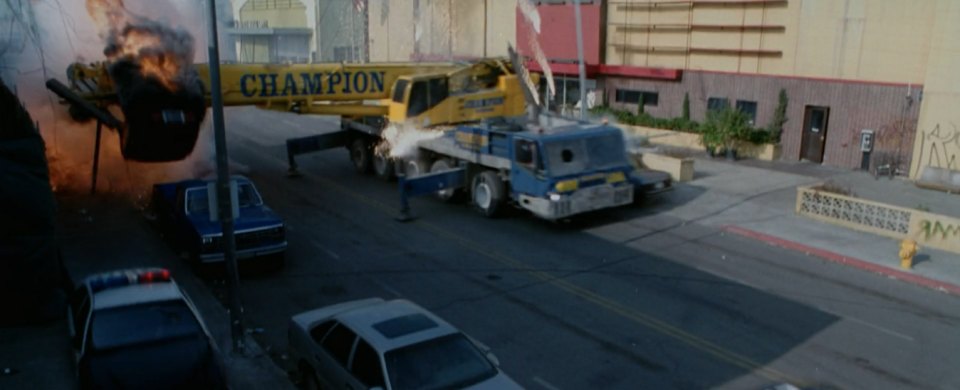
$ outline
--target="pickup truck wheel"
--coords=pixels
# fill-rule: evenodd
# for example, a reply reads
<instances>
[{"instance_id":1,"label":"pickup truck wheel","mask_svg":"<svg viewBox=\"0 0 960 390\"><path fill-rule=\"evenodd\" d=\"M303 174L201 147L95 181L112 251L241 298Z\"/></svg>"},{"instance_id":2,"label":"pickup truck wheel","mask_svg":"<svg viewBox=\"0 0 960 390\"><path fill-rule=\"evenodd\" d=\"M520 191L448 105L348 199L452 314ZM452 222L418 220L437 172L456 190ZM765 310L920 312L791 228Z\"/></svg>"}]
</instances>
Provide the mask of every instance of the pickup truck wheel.
<instances>
[{"instance_id":1,"label":"pickup truck wheel","mask_svg":"<svg viewBox=\"0 0 960 390\"><path fill-rule=\"evenodd\" d=\"M307 390L316 390L321 388L319 382L313 369L304 363L303 362L299 368L300 378L300 388Z\"/></svg>"},{"instance_id":2,"label":"pickup truck wheel","mask_svg":"<svg viewBox=\"0 0 960 390\"><path fill-rule=\"evenodd\" d=\"M395 176L395 171L394 162L386 156L378 154L374 154L373 159L373 169L376 176L382 179L387 180L392 180Z\"/></svg>"},{"instance_id":3,"label":"pickup truck wheel","mask_svg":"<svg viewBox=\"0 0 960 390\"><path fill-rule=\"evenodd\" d=\"M475 207L480 214L486 217L491 218L497 216L504 202L505 194L505 185L495 172L491 171L485 171L474 177L472 188L473 202Z\"/></svg>"},{"instance_id":4,"label":"pickup truck wheel","mask_svg":"<svg viewBox=\"0 0 960 390\"><path fill-rule=\"evenodd\" d=\"M372 161L372 151L368 142L362 138L356 138L350 145L349 152L350 150L350 158L357 172L363 174L369 173L371 171Z\"/></svg>"},{"instance_id":5,"label":"pickup truck wheel","mask_svg":"<svg viewBox=\"0 0 960 390\"><path fill-rule=\"evenodd\" d=\"M447 189L438 191L436 194L439 199L445 202L454 202L463 197L464 190L460 189ZM432 164L430 168L430 173L435 173L453 169L453 165L448 159L439 159Z\"/></svg>"}]
</instances>

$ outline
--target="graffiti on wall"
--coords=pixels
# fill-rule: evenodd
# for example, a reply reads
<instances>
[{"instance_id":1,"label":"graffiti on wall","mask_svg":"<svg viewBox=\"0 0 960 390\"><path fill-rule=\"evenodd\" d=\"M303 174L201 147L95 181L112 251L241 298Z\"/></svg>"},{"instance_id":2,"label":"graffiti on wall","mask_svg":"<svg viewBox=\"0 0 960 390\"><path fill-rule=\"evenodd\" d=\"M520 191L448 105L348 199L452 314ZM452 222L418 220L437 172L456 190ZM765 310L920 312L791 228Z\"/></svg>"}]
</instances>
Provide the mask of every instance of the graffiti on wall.
<instances>
[{"instance_id":1,"label":"graffiti on wall","mask_svg":"<svg viewBox=\"0 0 960 390\"><path fill-rule=\"evenodd\" d=\"M955 123L949 123L946 127L939 124L929 131L923 131L921 134L921 147L919 151L920 155L917 160L919 164L917 168L928 166L953 170L960 170L960 129Z\"/></svg>"},{"instance_id":2,"label":"graffiti on wall","mask_svg":"<svg viewBox=\"0 0 960 390\"><path fill-rule=\"evenodd\" d=\"M937 220L929 220L925 219L920 222L920 230L922 237L926 240L936 239L945 240L952 238L960 239L960 225L957 225Z\"/></svg>"},{"instance_id":3,"label":"graffiti on wall","mask_svg":"<svg viewBox=\"0 0 960 390\"><path fill-rule=\"evenodd\" d=\"M915 123L908 120L894 120L873 128L873 144L870 163L871 170L883 165L900 167L909 162L917 129ZM847 144L859 146L861 141L861 132L851 130Z\"/></svg>"}]
</instances>

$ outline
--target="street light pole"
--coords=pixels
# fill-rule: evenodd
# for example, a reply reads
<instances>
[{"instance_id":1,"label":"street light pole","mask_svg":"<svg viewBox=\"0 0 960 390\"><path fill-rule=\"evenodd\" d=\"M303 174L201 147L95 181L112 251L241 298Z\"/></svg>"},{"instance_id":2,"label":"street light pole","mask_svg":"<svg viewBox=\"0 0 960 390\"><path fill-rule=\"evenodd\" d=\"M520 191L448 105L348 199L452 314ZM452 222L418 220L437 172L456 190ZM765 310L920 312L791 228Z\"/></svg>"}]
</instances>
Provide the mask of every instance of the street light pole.
<instances>
[{"instance_id":1,"label":"street light pole","mask_svg":"<svg viewBox=\"0 0 960 390\"><path fill-rule=\"evenodd\" d=\"M211 109L215 140L217 180L216 181L218 212L222 230L222 240L228 280L229 309L233 347L233 352L241 354L245 351L243 332L242 309L239 294L239 275L235 250L233 210L231 200L227 150L226 146L221 86L219 50L215 0L207 0L209 5L209 35L208 52L210 75L210 92L212 99Z\"/></svg>"},{"instance_id":2,"label":"street light pole","mask_svg":"<svg viewBox=\"0 0 960 390\"><path fill-rule=\"evenodd\" d=\"M577 42L578 60L579 83L580 101L580 119L584 120L586 116L586 103L585 99L586 95L585 86L585 73L584 54L582 30L581 11L581 4L580 0L574 0Z\"/></svg>"}]
</instances>

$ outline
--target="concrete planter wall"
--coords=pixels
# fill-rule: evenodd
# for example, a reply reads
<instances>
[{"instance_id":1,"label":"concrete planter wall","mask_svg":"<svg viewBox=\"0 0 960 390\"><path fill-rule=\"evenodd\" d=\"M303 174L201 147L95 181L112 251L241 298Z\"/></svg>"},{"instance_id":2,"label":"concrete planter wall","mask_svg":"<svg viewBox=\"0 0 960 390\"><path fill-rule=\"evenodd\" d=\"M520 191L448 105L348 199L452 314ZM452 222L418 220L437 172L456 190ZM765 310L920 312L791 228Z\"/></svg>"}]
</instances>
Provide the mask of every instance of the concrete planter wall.
<instances>
[{"instance_id":1,"label":"concrete planter wall","mask_svg":"<svg viewBox=\"0 0 960 390\"><path fill-rule=\"evenodd\" d=\"M693 180L694 174L694 160L691 158L681 158L652 153L645 153L639 156L639 164L650 169L668 172L673 180L677 182L685 182Z\"/></svg>"},{"instance_id":2,"label":"concrete planter wall","mask_svg":"<svg viewBox=\"0 0 960 390\"><path fill-rule=\"evenodd\" d=\"M796 213L806 217L861 231L877 234L897 239L912 238L922 247L931 247L960 254L960 219L886 204L830 192L819 190L818 186L802 186L797 188Z\"/></svg>"},{"instance_id":3,"label":"concrete planter wall","mask_svg":"<svg viewBox=\"0 0 960 390\"><path fill-rule=\"evenodd\" d=\"M620 125L628 129L634 134L640 135L648 138L650 143L657 145L661 145L681 148L703 150L704 148L700 140L700 135L696 133L691 133L637 126ZM780 159L782 154L782 149L780 145L762 144L759 145L747 142L739 142L737 145L737 153L740 158L752 158L762 160L771 161Z\"/></svg>"},{"instance_id":4,"label":"concrete planter wall","mask_svg":"<svg viewBox=\"0 0 960 390\"><path fill-rule=\"evenodd\" d=\"M739 142L737 145L737 152L739 157L744 158L750 158L768 161L780 160L782 152L782 148L780 145L766 144L755 144L747 142Z\"/></svg>"},{"instance_id":5,"label":"concrete planter wall","mask_svg":"<svg viewBox=\"0 0 960 390\"><path fill-rule=\"evenodd\" d=\"M703 150L703 146L700 141L700 135L695 133L691 133L668 130L637 126L620 125L630 130L634 134L641 135L647 137L652 144L669 146L681 148L694 149L698 149Z\"/></svg>"}]
</instances>

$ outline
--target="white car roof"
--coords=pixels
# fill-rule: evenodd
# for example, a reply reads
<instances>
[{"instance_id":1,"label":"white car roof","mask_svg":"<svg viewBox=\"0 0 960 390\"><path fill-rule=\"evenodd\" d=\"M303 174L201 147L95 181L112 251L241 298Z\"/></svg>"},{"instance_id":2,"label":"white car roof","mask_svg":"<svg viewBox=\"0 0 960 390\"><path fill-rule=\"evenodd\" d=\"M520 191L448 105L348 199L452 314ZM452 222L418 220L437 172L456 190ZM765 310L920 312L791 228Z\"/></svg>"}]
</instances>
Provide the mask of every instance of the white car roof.
<instances>
[{"instance_id":1,"label":"white car roof","mask_svg":"<svg viewBox=\"0 0 960 390\"><path fill-rule=\"evenodd\" d=\"M183 295L176 284L172 282L156 282L114 287L110 288L94 293L92 301L94 310L138 304L143 303L176 300L184 300Z\"/></svg>"},{"instance_id":2,"label":"white car roof","mask_svg":"<svg viewBox=\"0 0 960 390\"><path fill-rule=\"evenodd\" d=\"M375 349L383 352L458 332L453 326L425 309L407 300L399 300L384 301L380 299L367 299L369 300L354 301L318 309L294 316L294 321L307 331L324 321L333 318L352 329L362 338L370 343Z\"/></svg>"}]
</instances>

